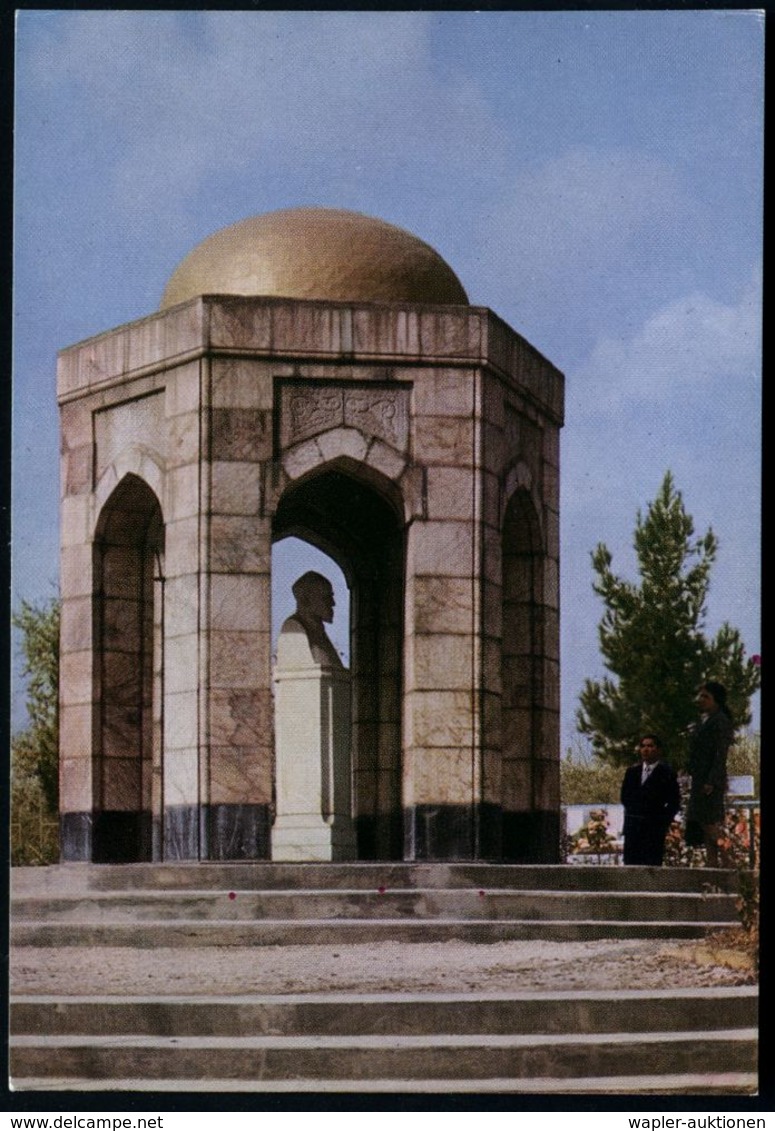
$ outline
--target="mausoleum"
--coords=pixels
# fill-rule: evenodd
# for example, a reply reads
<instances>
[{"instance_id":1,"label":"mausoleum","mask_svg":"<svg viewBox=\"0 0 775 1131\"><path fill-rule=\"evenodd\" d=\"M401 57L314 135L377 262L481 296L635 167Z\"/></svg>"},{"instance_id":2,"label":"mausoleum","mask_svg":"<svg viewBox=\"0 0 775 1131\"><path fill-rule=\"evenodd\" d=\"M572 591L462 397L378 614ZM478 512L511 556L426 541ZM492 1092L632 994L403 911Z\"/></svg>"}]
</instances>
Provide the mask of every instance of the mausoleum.
<instances>
[{"instance_id":1,"label":"mausoleum","mask_svg":"<svg viewBox=\"0 0 775 1131\"><path fill-rule=\"evenodd\" d=\"M61 351L58 370L62 466L61 557L61 842L64 861L323 859L557 861L559 848L559 434L563 417L563 376L491 310L471 305L455 273L431 247L404 230L356 213L310 207L260 215L211 235L184 259L169 280L158 312ZM270 590L273 542L293 534L338 562L350 587L350 667L338 667L324 646L326 611L307 616L320 594L300 600L297 623L286 625L273 657Z\"/></svg>"}]
</instances>

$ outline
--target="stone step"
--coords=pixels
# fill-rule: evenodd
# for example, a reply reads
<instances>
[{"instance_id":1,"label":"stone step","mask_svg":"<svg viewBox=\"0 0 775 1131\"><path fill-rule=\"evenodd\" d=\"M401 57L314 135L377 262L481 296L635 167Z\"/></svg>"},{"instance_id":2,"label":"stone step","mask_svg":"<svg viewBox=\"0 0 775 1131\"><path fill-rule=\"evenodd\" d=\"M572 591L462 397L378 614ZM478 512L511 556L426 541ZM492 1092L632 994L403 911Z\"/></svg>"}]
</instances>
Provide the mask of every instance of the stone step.
<instances>
[{"instance_id":1,"label":"stone step","mask_svg":"<svg viewBox=\"0 0 775 1131\"><path fill-rule=\"evenodd\" d=\"M486 1035L435 1034L431 1036L384 1035L287 1037L270 1035L217 1037L167 1036L13 1036L10 1049L11 1079L37 1077L127 1079L249 1079L258 1085L265 1080L328 1080L411 1079L460 1078L474 1079L550 1077L556 1079L631 1074L635 1064L643 1075L694 1073L701 1064L705 1073L753 1073L756 1069L756 1029L729 1029L704 1034L696 1031L658 1032Z\"/></svg>"},{"instance_id":2,"label":"stone step","mask_svg":"<svg viewBox=\"0 0 775 1131\"><path fill-rule=\"evenodd\" d=\"M572 865L505 865L470 863L400 863L286 864L266 862L224 863L184 863L104 865L78 864L55 865L43 868L25 867L11 869L11 889L13 896L121 890L181 890L250 891L308 889L327 890L432 889L509 889L514 891L659 892L737 892L737 874L732 870Z\"/></svg>"},{"instance_id":3,"label":"stone step","mask_svg":"<svg viewBox=\"0 0 775 1131\"><path fill-rule=\"evenodd\" d=\"M266 920L412 919L417 920L446 918L484 920L609 920L730 921L738 919L734 894L703 894L680 892L607 893L574 891L514 891L510 889L414 889L406 890L365 891L361 889L326 891L311 889L252 891L154 891L80 893L69 896L17 896L13 903L13 921L48 921L85 923L158 920L200 920L241 921Z\"/></svg>"},{"instance_id":4,"label":"stone step","mask_svg":"<svg viewBox=\"0 0 775 1131\"><path fill-rule=\"evenodd\" d=\"M251 920L150 919L139 922L99 922L19 921L13 918L10 931L11 944L16 947L75 947L114 946L143 948L164 947L316 945L389 942L443 942L454 940L469 943L491 943L514 940L544 940L573 941L612 938L701 938L711 931L735 929L736 923L714 920L610 920L606 919L536 920L451 919L421 920L403 919Z\"/></svg>"},{"instance_id":5,"label":"stone step","mask_svg":"<svg viewBox=\"0 0 775 1131\"><path fill-rule=\"evenodd\" d=\"M15 995L10 1002L10 1026L14 1036L31 1036L45 1033L53 1036L166 1035L184 1036L307 1035L431 1035L435 1033L477 1034L540 1034L625 1032L634 1023L641 1032L676 1030L710 1032L722 1021L726 1029L756 1027L759 997L754 986L672 990L542 991L519 993L406 993L167 996L71 996Z\"/></svg>"},{"instance_id":6,"label":"stone step","mask_svg":"<svg viewBox=\"0 0 775 1131\"><path fill-rule=\"evenodd\" d=\"M635 1076L573 1077L442 1079L325 1079L325 1093L404 1093L457 1094L474 1093L580 1095L717 1095L726 1096L755 1094L758 1086L756 1074L749 1072L691 1073ZM151 1091L155 1093L319 1093L322 1089L320 1079L261 1080L259 1089L253 1080L163 1078L149 1080L123 1079L46 1077L14 1077L16 1090L95 1092Z\"/></svg>"}]
</instances>

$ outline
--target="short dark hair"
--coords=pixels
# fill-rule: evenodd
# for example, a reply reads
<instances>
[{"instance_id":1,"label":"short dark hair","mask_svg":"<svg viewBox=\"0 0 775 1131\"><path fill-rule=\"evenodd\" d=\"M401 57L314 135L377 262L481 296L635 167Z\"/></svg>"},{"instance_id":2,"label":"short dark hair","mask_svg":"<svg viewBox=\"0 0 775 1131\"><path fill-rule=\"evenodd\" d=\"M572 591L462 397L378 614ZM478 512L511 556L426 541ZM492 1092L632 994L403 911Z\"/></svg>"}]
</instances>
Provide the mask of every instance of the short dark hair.
<instances>
[{"instance_id":1,"label":"short dark hair","mask_svg":"<svg viewBox=\"0 0 775 1131\"><path fill-rule=\"evenodd\" d=\"M639 740L639 745L646 739L651 739L656 747L661 750L663 747L662 741L657 734L649 732L649 733L642 734Z\"/></svg>"}]
</instances>

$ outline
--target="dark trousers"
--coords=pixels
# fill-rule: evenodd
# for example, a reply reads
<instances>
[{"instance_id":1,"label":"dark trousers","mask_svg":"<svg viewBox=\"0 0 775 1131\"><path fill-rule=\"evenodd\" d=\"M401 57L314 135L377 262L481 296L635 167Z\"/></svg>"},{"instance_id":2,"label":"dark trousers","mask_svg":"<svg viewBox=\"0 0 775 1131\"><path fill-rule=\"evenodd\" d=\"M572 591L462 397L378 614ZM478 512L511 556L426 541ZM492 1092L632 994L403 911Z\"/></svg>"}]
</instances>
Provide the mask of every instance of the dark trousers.
<instances>
[{"instance_id":1,"label":"dark trousers","mask_svg":"<svg viewBox=\"0 0 775 1131\"><path fill-rule=\"evenodd\" d=\"M662 866L664 857L665 839L668 830L662 821L656 822L644 817L625 814L624 829L624 865L639 865Z\"/></svg>"}]
</instances>

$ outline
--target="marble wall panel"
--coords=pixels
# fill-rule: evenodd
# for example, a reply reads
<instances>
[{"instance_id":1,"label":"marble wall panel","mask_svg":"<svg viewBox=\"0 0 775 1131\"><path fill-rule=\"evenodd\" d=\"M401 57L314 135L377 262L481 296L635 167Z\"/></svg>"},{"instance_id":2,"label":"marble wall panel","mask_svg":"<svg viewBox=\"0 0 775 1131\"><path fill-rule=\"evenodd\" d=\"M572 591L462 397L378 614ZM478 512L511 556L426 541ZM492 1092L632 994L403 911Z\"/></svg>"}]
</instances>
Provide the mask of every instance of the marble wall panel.
<instances>
[{"instance_id":1,"label":"marble wall panel","mask_svg":"<svg viewBox=\"0 0 775 1131\"><path fill-rule=\"evenodd\" d=\"M559 709L560 693L560 668L559 664L556 660L544 659L542 666L543 670L543 701L546 707L550 709Z\"/></svg>"},{"instance_id":2,"label":"marble wall panel","mask_svg":"<svg viewBox=\"0 0 775 1131\"><path fill-rule=\"evenodd\" d=\"M277 302L272 305L272 351L280 354L288 352L296 354L338 354L344 352L352 352L352 342L346 340L350 336L347 330L348 316L344 320L344 335L342 331L342 319L339 308L315 303L290 302Z\"/></svg>"},{"instance_id":3,"label":"marble wall panel","mask_svg":"<svg viewBox=\"0 0 775 1131\"><path fill-rule=\"evenodd\" d=\"M482 658L482 685L486 690L498 694L502 693L502 657L500 640L487 637L482 637L480 645Z\"/></svg>"},{"instance_id":4,"label":"marble wall panel","mask_svg":"<svg viewBox=\"0 0 775 1131\"><path fill-rule=\"evenodd\" d=\"M189 575L198 569L200 556L200 519L197 514L179 520L168 522L165 529L164 575L168 582L173 578Z\"/></svg>"},{"instance_id":5,"label":"marble wall panel","mask_svg":"<svg viewBox=\"0 0 775 1131\"><path fill-rule=\"evenodd\" d=\"M72 747L62 745L63 755L60 761L60 782L59 803L60 813L89 812L94 806L92 758L88 756L78 757L68 757L67 753Z\"/></svg>"},{"instance_id":6,"label":"marble wall panel","mask_svg":"<svg viewBox=\"0 0 775 1131\"><path fill-rule=\"evenodd\" d=\"M505 606L503 612L503 649L505 655L520 655L531 651L533 610L530 604L519 604L515 602L508 602Z\"/></svg>"},{"instance_id":7,"label":"marble wall panel","mask_svg":"<svg viewBox=\"0 0 775 1131\"><path fill-rule=\"evenodd\" d=\"M505 392L503 383L500 378L488 371L484 371L482 375L482 415L493 426L502 430L505 426Z\"/></svg>"},{"instance_id":8,"label":"marble wall panel","mask_svg":"<svg viewBox=\"0 0 775 1131\"><path fill-rule=\"evenodd\" d=\"M163 319L165 338L165 356L170 358L204 347L206 340L204 303L200 297L189 302L164 312Z\"/></svg>"},{"instance_id":9,"label":"marble wall panel","mask_svg":"<svg viewBox=\"0 0 775 1131\"><path fill-rule=\"evenodd\" d=\"M472 368L458 369L420 369L412 372L414 380L413 395L413 410L415 415L446 418L451 417L471 418L474 410L475 376L476 370Z\"/></svg>"},{"instance_id":10,"label":"marble wall panel","mask_svg":"<svg viewBox=\"0 0 775 1131\"><path fill-rule=\"evenodd\" d=\"M92 703L93 656L90 651L64 653L60 657L60 686L63 690L62 697L70 704L77 704Z\"/></svg>"},{"instance_id":11,"label":"marble wall panel","mask_svg":"<svg viewBox=\"0 0 775 1131\"><path fill-rule=\"evenodd\" d=\"M273 728L273 706L270 688L256 688L210 689L208 698L209 710L209 732L207 738L211 747L243 748L252 751L271 748Z\"/></svg>"},{"instance_id":12,"label":"marble wall panel","mask_svg":"<svg viewBox=\"0 0 775 1131\"><path fill-rule=\"evenodd\" d=\"M379 769L385 771L392 769L397 770L401 762L401 725L399 720L395 722L381 722L378 734L378 760L377 764Z\"/></svg>"},{"instance_id":13,"label":"marble wall panel","mask_svg":"<svg viewBox=\"0 0 775 1131\"><path fill-rule=\"evenodd\" d=\"M82 495L62 497L60 505L60 543L62 547L85 545L91 541L92 517L93 502L90 496Z\"/></svg>"},{"instance_id":14,"label":"marble wall panel","mask_svg":"<svg viewBox=\"0 0 775 1131\"><path fill-rule=\"evenodd\" d=\"M480 694L480 705L481 717L480 721L482 740L485 745L494 749L500 749L502 744L502 702L501 695L490 691L482 690Z\"/></svg>"},{"instance_id":15,"label":"marble wall panel","mask_svg":"<svg viewBox=\"0 0 775 1131\"><path fill-rule=\"evenodd\" d=\"M90 397L62 404L59 409L61 445L70 448L75 448L93 443L92 404Z\"/></svg>"},{"instance_id":16,"label":"marble wall panel","mask_svg":"<svg viewBox=\"0 0 775 1131\"><path fill-rule=\"evenodd\" d=\"M369 446L366 458L366 463L389 479L398 481L406 466L406 457L379 440L373 440Z\"/></svg>"},{"instance_id":17,"label":"marble wall panel","mask_svg":"<svg viewBox=\"0 0 775 1131\"><path fill-rule=\"evenodd\" d=\"M104 767L102 790L102 808L106 810L133 811L141 806L142 766L139 758L133 757L113 758L109 765Z\"/></svg>"},{"instance_id":18,"label":"marble wall panel","mask_svg":"<svg viewBox=\"0 0 775 1131\"><path fill-rule=\"evenodd\" d=\"M166 335L166 319L164 315L148 316L126 327L127 342L126 361L127 372L158 364L168 358Z\"/></svg>"},{"instance_id":19,"label":"marble wall panel","mask_svg":"<svg viewBox=\"0 0 775 1131\"><path fill-rule=\"evenodd\" d=\"M413 624L417 633L429 632L462 633L467 634L472 631L473 603L473 585L469 578L442 576L415 577L412 588L414 599L407 605L407 625Z\"/></svg>"},{"instance_id":20,"label":"marble wall panel","mask_svg":"<svg viewBox=\"0 0 775 1131\"><path fill-rule=\"evenodd\" d=\"M503 574L502 541L500 531L482 523L481 532L483 544L483 561L482 568L485 579L495 585L500 585Z\"/></svg>"},{"instance_id":21,"label":"marble wall panel","mask_svg":"<svg viewBox=\"0 0 775 1131\"><path fill-rule=\"evenodd\" d=\"M93 478L93 447L91 442L77 447L70 445L65 446L61 456L61 482L63 491L67 496L84 495L91 491Z\"/></svg>"},{"instance_id":22,"label":"marble wall panel","mask_svg":"<svg viewBox=\"0 0 775 1131\"><path fill-rule=\"evenodd\" d=\"M482 628L484 636L500 642L503 630L503 604L501 586L483 580L482 587Z\"/></svg>"},{"instance_id":23,"label":"marble wall panel","mask_svg":"<svg viewBox=\"0 0 775 1131\"><path fill-rule=\"evenodd\" d=\"M258 515L261 507L261 472L259 463L247 462L219 462L211 464L211 495L210 508L213 514Z\"/></svg>"},{"instance_id":24,"label":"marble wall panel","mask_svg":"<svg viewBox=\"0 0 775 1131\"><path fill-rule=\"evenodd\" d=\"M166 694L195 691L199 681L199 664L200 638L197 633L191 632L186 635L169 637L165 640L164 663L164 685Z\"/></svg>"},{"instance_id":25,"label":"marble wall panel","mask_svg":"<svg viewBox=\"0 0 775 1131\"><path fill-rule=\"evenodd\" d=\"M76 387L80 389L85 389L119 376L125 372L128 347L128 332L123 328L87 341L75 348L77 363Z\"/></svg>"},{"instance_id":26,"label":"marble wall panel","mask_svg":"<svg viewBox=\"0 0 775 1131\"><path fill-rule=\"evenodd\" d=\"M192 745L189 749L169 750L165 751L164 779L164 802L166 807L181 805L196 804L199 798L199 761L196 746Z\"/></svg>"},{"instance_id":27,"label":"marble wall panel","mask_svg":"<svg viewBox=\"0 0 775 1131\"><path fill-rule=\"evenodd\" d=\"M499 748L486 747L482 750L481 795L483 801L500 806L503 788L502 775L502 756ZM487 736L484 741L488 741Z\"/></svg>"},{"instance_id":28,"label":"marble wall panel","mask_svg":"<svg viewBox=\"0 0 775 1131\"><path fill-rule=\"evenodd\" d=\"M533 711L529 708L506 707L505 702L502 714L502 729L504 757L511 758L530 758L532 743Z\"/></svg>"},{"instance_id":29,"label":"marble wall panel","mask_svg":"<svg viewBox=\"0 0 775 1131\"><path fill-rule=\"evenodd\" d=\"M545 501L552 506L550 508L556 512L559 510L559 494L560 484L559 469L545 461L542 470L543 474L544 496Z\"/></svg>"},{"instance_id":30,"label":"marble wall panel","mask_svg":"<svg viewBox=\"0 0 775 1131\"><path fill-rule=\"evenodd\" d=\"M230 631L226 632L212 631L208 637L210 649L210 686L216 688L244 689L269 686L271 675L271 635L269 631Z\"/></svg>"},{"instance_id":31,"label":"marble wall panel","mask_svg":"<svg viewBox=\"0 0 775 1131\"><path fill-rule=\"evenodd\" d=\"M92 602L89 596L62 600L61 611L60 638L60 653L87 651L91 648L92 638Z\"/></svg>"},{"instance_id":32,"label":"marble wall panel","mask_svg":"<svg viewBox=\"0 0 775 1131\"><path fill-rule=\"evenodd\" d=\"M473 714L474 708L471 691L411 691L405 696L406 716L406 741L412 747L419 748L471 746L474 721Z\"/></svg>"},{"instance_id":33,"label":"marble wall panel","mask_svg":"<svg viewBox=\"0 0 775 1131\"><path fill-rule=\"evenodd\" d=\"M103 650L101 661L104 688L110 692L110 704L131 707L134 713L135 708L139 708L140 698L141 675L138 665L136 640L123 652Z\"/></svg>"},{"instance_id":34,"label":"marble wall panel","mask_svg":"<svg viewBox=\"0 0 775 1131\"><path fill-rule=\"evenodd\" d=\"M97 480L111 464L115 464L127 449L140 447L145 450L151 450L162 456L167 449L168 437L168 428L164 413L164 392L154 392L147 395L111 405L94 414L95 472Z\"/></svg>"},{"instance_id":35,"label":"marble wall panel","mask_svg":"<svg viewBox=\"0 0 775 1131\"><path fill-rule=\"evenodd\" d=\"M533 779L534 801L536 808L546 810L552 810L558 808L560 801L560 767L557 759L543 758L536 759L533 765Z\"/></svg>"},{"instance_id":36,"label":"marble wall panel","mask_svg":"<svg viewBox=\"0 0 775 1131\"><path fill-rule=\"evenodd\" d=\"M65 759L78 760L91 757L92 742L93 703L71 703L67 702L60 706L59 722L60 744L62 755Z\"/></svg>"},{"instance_id":37,"label":"marble wall panel","mask_svg":"<svg viewBox=\"0 0 775 1131\"><path fill-rule=\"evenodd\" d=\"M60 551L60 591L69 597L73 598L86 595L91 595L93 582L92 559L92 548L90 544L80 545L63 545Z\"/></svg>"},{"instance_id":38,"label":"marble wall panel","mask_svg":"<svg viewBox=\"0 0 775 1131\"><path fill-rule=\"evenodd\" d=\"M230 347L250 348L266 351L271 348L273 340L273 326L275 311L275 304L236 297L208 301L207 306L209 343L211 348Z\"/></svg>"},{"instance_id":39,"label":"marble wall panel","mask_svg":"<svg viewBox=\"0 0 775 1131\"><path fill-rule=\"evenodd\" d=\"M478 355L479 338L475 329L476 319L467 308L420 309L420 348L423 356L434 357L457 357L464 358Z\"/></svg>"},{"instance_id":40,"label":"marble wall panel","mask_svg":"<svg viewBox=\"0 0 775 1131\"><path fill-rule=\"evenodd\" d=\"M469 805L478 793L478 773L472 761L472 752L469 746L430 751L422 748L409 748L406 760L411 768L404 795L404 805L421 805L436 804Z\"/></svg>"},{"instance_id":41,"label":"marble wall panel","mask_svg":"<svg viewBox=\"0 0 775 1131\"><path fill-rule=\"evenodd\" d=\"M164 627L165 641L177 636L185 636L199 631L199 611L200 583L198 575L192 572L186 575L169 577L165 584L164 615Z\"/></svg>"},{"instance_id":42,"label":"marble wall panel","mask_svg":"<svg viewBox=\"0 0 775 1131\"><path fill-rule=\"evenodd\" d=\"M456 467L473 467L475 458L474 439L474 426L470 420L463 417L422 416L414 419L414 448L415 458L424 465L438 464Z\"/></svg>"},{"instance_id":43,"label":"marble wall panel","mask_svg":"<svg viewBox=\"0 0 775 1131\"><path fill-rule=\"evenodd\" d=\"M199 731L199 695L195 690L175 693L168 692L165 696L164 733L165 765L168 751L181 750L197 746Z\"/></svg>"},{"instance_id":44,"label":"marble wall panel","mask_svg":"<svg viewBox=\"0 0 775 1131\"><path fill-rule=\"evenodd\" d=\"M211 456L212 460L253 462L272 458L271 414L254 408L213 408L211 412Z\"/></svg>"},{"instance_id":45,"label":"marble wall panel","mask_svg":"<svg viewBox=\"0 0 775 1131\"><path fill-rule=\"evenodd\" d=\"M243 747L226 746L222 747L212 746L211 750L210 763L211 772L209 790L210 805L225 804L246 804L267 802L271 801L271 770L267 763L267 758L260 758L261 751L255 749L248 751Z\"/></svg>"},{"instance_id":46,"label":"marble wall panel","mask_svg":"<svg viewBox=\"0 0 775 1131\"><path fill-rule=\"evenodd\" d=\"M214 514L210 521L210 569L217 573L268 573L270 568L271 550L271 532L266 521L250 517Z\"/></svg>"},{"instance_id":47,"label":"marble wall panel","mask_svg":"<svg viewBox=\"0 0 775 1131\"><path fill-rule=\"evenodd\" d=\"M533 776L530 761L526 759L503 759L501 773L502 801L504 808L509 811L528 811L532 809Z\"/></svg>"},{"instance_id":48,"label":"marble wall panel","mask_svg":"<svg viewBox=\"0 0 775 1131\"><path fill-rule=\"evenodd\" d=\"M169 522L198 514L200 507L200 468L198 462L190 464L171 468L166 476L167 488L167 505L165 509L165 516Z\"/></svg>"},{"instance_id":49,"label":"marble wall panel","mask_svg":"<svg viewBox=\"0 0 775 1131\"><path fill-rule=\"evenodd\" d=\"M473 665L474 655L474 641L470 635L452 634L416 634L408 640L406 682L408 687L422 690L435 689L463 690L472 688L475 682Z\"/></svg>"},{"instance_id":50,"label":"marble wall panel","mask_svg":"<svg viewBox=\"0 0 775 1131\"><path fill-rule=\"evenodd\" d=\"M214 357L211 362L211 404L214 409L238 409L272 411L274 404L274 379L292 371L291 367L246 359L222 358Z\"/></svg>"},{"instance_id":51,"label":"marble wall panel","mask_svg":"<svg viewBox=\"0 0 775 1131\"><path fill-rule=\"evenodd\" d=\"M475 499L478 492L476 478L472 470L456 467L429 466L426 470L428 519L471 521L474 513Z\"/></svg>"},{"instance_id":52,"label":"marble wall panel","mask_svg":"<svg viewBox=\"0 0 775 1131\"><path fill-rule=\"evenodd\" d=\"M209 578L210 592L210 631L253 631L270 628L270 606L269 576L264 574L233 575L213 574Z\"/></svg>"},{"instance_id":53,"label":"marble wall panel","mask_svg":"<svg viewBox=\"0 0 775 1131\"><path fill-rule=\"evenodd\" d=\"M478 563L475 557L474 530L470 523L446 521L415 522L410 529L409 554L416 576L444 576L471 577Z\"/></svg>"},{"instance_id":54,"label":"marble wall panel","mask_svg":"<svg viewBox=\"0 0 775 1131\"><path fill-rule=\"evenodd\" d=\"M176 414L167 421L168 440L164 455L166 467L173 468L198 463L200 451L200 421L198 412Z\"/></svg>"},{"instance_id":55,"label":"marble wall panel","mask_svg":"<svg viewBox=\"0 0 775 1131\"><path fill-rule=\"evenodd\" d=\"M176 416L187 416L193 413L198 419L201 400L201 383L200 379L201 361L192 361L184 365L177 365L174 369L166 370L164 374L164 414L169 422Z\"/></svg>"}]
</instances>

